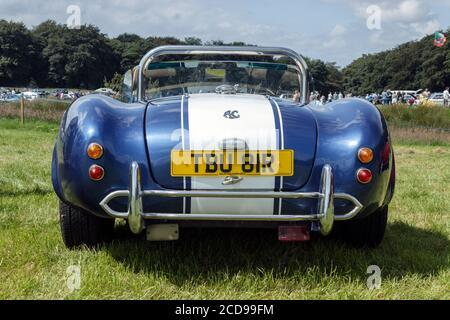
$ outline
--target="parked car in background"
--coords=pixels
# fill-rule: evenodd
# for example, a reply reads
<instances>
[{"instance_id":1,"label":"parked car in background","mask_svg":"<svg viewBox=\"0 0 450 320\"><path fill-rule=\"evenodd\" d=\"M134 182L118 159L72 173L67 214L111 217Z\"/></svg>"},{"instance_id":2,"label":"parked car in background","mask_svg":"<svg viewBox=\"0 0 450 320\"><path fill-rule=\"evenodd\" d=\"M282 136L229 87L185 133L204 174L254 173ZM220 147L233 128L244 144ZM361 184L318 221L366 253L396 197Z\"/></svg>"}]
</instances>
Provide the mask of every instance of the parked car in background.
<instances>
[{"instance_id":1,"label":"parked car in background","mask_svg":"<svg viewBox=\"0 0 450 320\"><path fill-rule=\"evenodd\" d=\"M428 101L433 104L443 106L444 104L444 100L443 93L433 93L430 97Z\"/></svg>"},{"instance_id":2,"label":"parked car in background","mask_svg":"<svg viewBox=\"0 0 450 320\"><path fill-rule=\"evenodd\" d=\"M24 98L25 99L31 101L36 99L39 98L39 94L37 92L31 91L26 91L22 93L22 94Z\"/></svg>"},{"instance_id":3,"label":"parked car in background","mask_svg":"<svg viewBox=\"0 0 450 320\"><path fill-rule=\"evenodd\" d=\"M116 93L116 92L109 88L99 88L94 91L95 93L104 94L110 96L115 95Z\"/></svg>"},{"instance_id":4,"label":"parked car in background","mask_svg":"<svg viewBox=\"0 0 450 320\"><path fill-rule=\"evenodd\" d=\"M50 94L51 96L56 97L62 92L64 92L64 89L56 88L55 89L54 88Z\"/></svg>"},{"instance_id":5,"label":"parked car in background","mask_svg":"<svg viewBox=\"0 0 450 320\"><path fill-rule=\"evenodd\" d=\"M401 93L401 94L406 95L406 94L416 96L422 92L424 90L420 89L417 89L419 90L393 90L391 91L393 95L394 94Z\"/></svg>"},{"instance_id":6,"label":"parked car in background","mask_svg":"<svg viewBox=\"0 0 450 320\"><path fill-rule=\"evenodd\" d=\"M387 223L388 207L394 193L395 179L395 160L387 124L383 116L373 104L360 99L341 99L322 106L310 105L309 78L306 61L292 50L281 48L212 46L166 46L153 49L142 58L136 72L129 70L125 75L120 101L104 95L90 95L79 99L71 105L62 121L53 152L52 169L53 188L60 200L60 224L64 242L69 249L82 245L95 245L112 237L115 218L127 219L131 232L138 234L144 231L150 241L178 240L180 227L208 226L259 227L277 230L279 241L309 241L311 232L328 236L336 225L349 241L362 246L376 247L381 243ZM300 92L299 102L279 98L284 94Z\"/></svg>"},{"instance_id":7,"label":"parked car in background","mask_svg":"<svg viewBox=\"0 0 450 320\"><path fill-rule=\"evenodd\" d=\"M411 106L415 105L419 105L420 103L420 99L418 99L415 95L411 94L405 94L403 97L403 101L409 105Z\"/></svg>"},{"instance_id":8,"label":"parked car in background","mask_svg":"<svg viewBox=\"0 0 450 320\"><path fill-rule=\"evenodd\" d=\"M59 89L54 89L52 93L50 94L51 96L56 98L59 99L63 99L65 94L67 95L68 94L68 90L64 89L61 89L57 88Z\"/></svg>"},{"instance_id":9,"label":"parked car in background","mask_svg":"<svg viewBox=\"0 0 450 320\"><path fill-rule=\"evenodd\" d=\"M50 93L42 89L33 89L32 92L38 94L38 95L40 98L44 98L48 96L49 94Z\"/></svg>"},{"instance_id":10,"label":"parked car in background","mask_svg":"<svg viewBox=\"0 0 450 320\"><path fill-rule=\"evenodd\" d=\"M281 94L279 98L288 100L292 100L294 96L294 94L292 93L288 93L284 94Z\"/></svg>"},{"instance_id":11,"label":"parked car in background","mask_svg":"<svg viewBox=\"0 0 450 320\"><path fill-rule=\"evenodd\" d=\"M16 94L15 94L7 93L9 94L4 94L0 95L0 101L3 102L16 102L20 101L20 95Z\"/></svg>"}]
</instances>

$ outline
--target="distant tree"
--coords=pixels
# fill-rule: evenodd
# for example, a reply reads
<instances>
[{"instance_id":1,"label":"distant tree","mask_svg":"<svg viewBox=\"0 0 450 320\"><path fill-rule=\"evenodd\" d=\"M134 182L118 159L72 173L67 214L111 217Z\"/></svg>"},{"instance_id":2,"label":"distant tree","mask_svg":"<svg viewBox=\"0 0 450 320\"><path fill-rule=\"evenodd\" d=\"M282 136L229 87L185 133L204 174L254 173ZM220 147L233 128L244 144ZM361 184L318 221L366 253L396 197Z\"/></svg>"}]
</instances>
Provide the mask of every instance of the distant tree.
<instances>
[{"instance_id":1,"label":"distant tree","mask_svg":"<svg viewBox=\"0 0 450 320\"><path fill-rule=\"evenodd\" d=\"M79 87L92 89L101 85L104 78L111 78L118 69L120 61L119 57L114 54L114 52L109 44L105 35L100 33L98 28L90 25L88 26L82 26L79 30L73 29L67 29L65 33L65 44L70 47L70 51L67 57L67 62L65 66L65 81L67 86L72 87Z\"/></svg>"},{"instance_id":2,"label":"distant tree","mask_svg":"<svg viewBox=\"0 0 450 320\"><path fill-rule=\"evenodd\" d=\"M450 85L450 48L448 42L444 47L438 48L433 46L433 36L429 35L419 40L405 43L393 49L374 54L364 55L353 62L343 69L344 79L344 85L347 90L360 95L375 92L379 92L385 89L407 89L414 90L427 88L432 91L441 91L446 85ZM450 32L450 28L446 33Z\"/></svg>"},{"instance_id":3,"label":"distant tree","mask_svg":"<svg viewBox=\"0 0 450 320\"><path fill-rule=\"evenodd\" d=\"M31 30L31 34L34 40L38 51L37 56L37 60L35 60L34 76L37 80L37 84L40 86L53 86L54 84L49 75L49 62L43 51L47 47L49 39L59 34L62 34L63 30L62 26L57 24L54 20L47 20L35 27Z\"/></svg>"},{"instance_id":4,"label":"distant tree","mask_svg":"<svg viewBox=\"0 0 450 320\"><path fill-rule=\"evenodd\" d=\"M127 33L123 33L115 38L117 40L121 42L122 43L132 43L142 41L142 39L139 35Z\"/></svg>"},{"instance_id":5,"label":"distant tree","mask_svg":"<svg viewBox=\"0 0 450 320\"><path fill-rule=\"evenodd\" d=\"M102 85L104 77L111 78L119 68L120 58L114 51L105 35L100 33L99 29L90 25L85 25L78 29L69 29L66 25L57 24L53 21L46 21L38 26L32 31L42 49L42 55L47 63L47 82L54 86L61 87L76 87L93 89Z\"/></svg>"},{"instance_id":6,"label":"distant tree","mask_svg":"<svg viewBox=\"0 0 450 320\"><path fill-rule=\"evenodd\" d=\"M331 92L338 92L343 91L343 76L341 70L337 67L335 63L326 63L320 60L306 58L310 73L313 80L311 90L315 90L319 92L324 95L326 95Z\"/></svg>"},{"instance_id":7,"label":"distant tree","mask_svg":"<svg viewBox=\"0 0 450 320\"><path fill-rule=\"evenodd\" d=\"M249 44L244 43L246 42L237 41L226 43L224 41L220 40L210 40L212 41L208 41L203 45L210 46L253 46Z\"/></svg>"},{"instance_id":8,"label":"distant tree","mask_svg":"<svg viewBox=\"0 0 450 320\"><path fill-rule=\"evenodd\" d=\"M43 82L51 86L65 87L64 76L64 69L68 52L70 50L63 41L66 30L63 25L59 24L52 20L48 20L35 27L32 31L32 33L41 50L41 56L45 66L41 66L42 75L39 82Z\"/></svg>"},{"instance_id":9,"label":"distant tree","mask_svg":"<svg viewBox=\"0 0 450 320\"><path fill-rule=\"evenodd\" d=\"M137 65L142 57L145 53L144 43L144 39L139 36L135 34L129 34L125 33L115 38L110 40L110 44L114 51L117 56L119 57L120 61L119 63L120 67L117 71L122 74L133 67Z\"/></svg>"},{"instance_id":10,"label":"distant tree","mask_svg":"<svg viewBox=\"0 0 450 320\"><path fill-rule=\"evenodd\" d=\"M109 81L105 81L104 83L104 87L109 88L116 92L119 92L121 89L123 81L124 76L123 74L115 73L113 77Z\"/></svg>"},{"instance_id":11,"label":"distant tree","mask_svg":"<svg viewBox=\"0 0 450 320\"><path fill-rule=\"evenodd\" d=\"M76 87L93 89L103 85L104 79L118 79L117 74L121 75L138 64L145 52L162 45L190 45L223 46L227 45L238 46L249 45L243 42L225 42L221 40L204 41L195 37L188 37L181 40L174 37L159 37L153 36L145 38L135 34L125 33L113 38L108 38L95 26L85 25L78 29L70 29L65 25L48 20L29 30L21 23L0 20L0 86L27 86ZM412 89L427 88L433 91L437 91L450 84L450 47L448 43L442 48L433 47L433 37L430 35L420 40L405 43L393 49L378 53L363 55L341 70L336 64L314 59L307 59L314 82L314 88L323 94L343 90L359 95L374 92L379 92L384 89Z\"/></svg>"},{"instance_id":12,"label":"distant tree","mask_svg":"<svg viewBox=\"0 0 450 320\"><path fill-rule=\"evenodd\" d=\"M184 43L187 45L202 45L202 40L198 38L194 37L188 37L184 39Z\"/></svg>"},{"instance_id":13,"label":"distant tree","mask_svg":"<svg viewBox=\"0 0 450 320\"><path fill-rule=\"evenodd\" d=\"M31 62L36 54L36 47L32 37L23 23L9 22L4 20L0 20L0 86L17 86L29 82L30 76L33 70L33 65Z\"/></svg>"}]
</instances>

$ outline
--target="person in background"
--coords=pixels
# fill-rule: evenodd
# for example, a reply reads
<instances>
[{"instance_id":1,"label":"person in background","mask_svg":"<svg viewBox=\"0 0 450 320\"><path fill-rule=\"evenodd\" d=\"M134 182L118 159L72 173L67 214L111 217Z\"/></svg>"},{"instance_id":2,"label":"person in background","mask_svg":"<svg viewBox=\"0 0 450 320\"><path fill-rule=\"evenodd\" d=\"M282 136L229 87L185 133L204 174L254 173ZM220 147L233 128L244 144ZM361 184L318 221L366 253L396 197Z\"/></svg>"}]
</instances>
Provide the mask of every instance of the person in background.
<instances>
[{"instance_id":1,"label":"person in background","mask_svg":"<svg viewBox=\"0 0 450 320\"><path fill-rule=\"evenodd\" d=\"M328 94L328 100L327 100L329 103L333 101L333 96L331 92Z\"/></svg>"},{"instance_id":2,"label":"person in background","mask_svg":"<svg viewBox=\"0 0 450 320\"><path fill-rule=\"evenodd\" d=\"M390 89L388 89L386 93L387 95L387 104L390 105L392 104L392 99L393 95Z\"/></svg>"},{"instance_id":3,"label":"person in background","mask_svg":"<svg viewBox=\"0 0 450 320\"><path fill-rule=\"evenodd\" d=\"M300 101L300 92L297 88L294 92L293 99L294 102L299 103Z\"/></svg>"},{"instance_id":4,"label":"person in background","mask_svg":"<svg viewBox=\"0 0 450 320\"><path fill-rule=\"evenodd\" d=\"M381 101L382 105L386 105L387 103L387 94L386 90L383 90L381 94Z\"/></svg>"},{"instance_id":5,"label":"person in background","mask_svg":"<svg viewBox=\"0 0 450 320\"><path fill-rule=\"evenodd\" d=\"M326 99L324 95L323 94L320 98L320 103L321 105L325 105L326 103Z\"/></svg>"},{"instance_id":6,"label":"person in background","mask_svg":"<svg viewBox=\"0 0 450 320\"><path fill-rule=\"evenodd\" d=\"M344 98L344 96L342 92L339 92L338 98L339 100Z\"/></svg>"},{"instance_id":7,"label":"person in background","mask_svg":"<svg viewBox=\"0 0 450 320\"><path fill-rule=\"evenodd\" d=\"M394 94L392 94L392 104L397 104L398 102L398 93Z\"/></svg>"},{"instance_id":8,"label":"person in background","mask_svg":"<svg viewBox=\"0 0 450 320\"><path fill-rule=\"evenodd\" d=\"M373 99L372 103L375 105L377 105L379 101L379 97L377 93L376 92L372 94L372 101Z\"/></svg>"},{"instance_id":9,"label":"person in background","mask_svg":"<svg viewBox=\"0 0 450 320\"><path fill-rule=\"evenodd\" d=\"M404 94L402 92L398 92L398 103L402 104L403 102L404 104Z\"/></svg>"},{"instance_id":10,"label":"person in background","mask_svg":"<svg viewBox=\"0 0 450 320\"><path fill-rule=\"evenodd\" d=\"M315 91L312 91L310 95L310 102L318 101L320 97L320 96L319 92Z\"/></svg>"},{"instance_id":11,"label":"person in background","mask_svg":"<svg viewBox=\"0 0 450 320\"><path fill-rule=\"evenodd\" d=\"M443 91L444 106L447 107L449 106L450 94L449 90L450 90L449 86L448 88L447 86L444 92Z\"/></svg>"}]
</instances>

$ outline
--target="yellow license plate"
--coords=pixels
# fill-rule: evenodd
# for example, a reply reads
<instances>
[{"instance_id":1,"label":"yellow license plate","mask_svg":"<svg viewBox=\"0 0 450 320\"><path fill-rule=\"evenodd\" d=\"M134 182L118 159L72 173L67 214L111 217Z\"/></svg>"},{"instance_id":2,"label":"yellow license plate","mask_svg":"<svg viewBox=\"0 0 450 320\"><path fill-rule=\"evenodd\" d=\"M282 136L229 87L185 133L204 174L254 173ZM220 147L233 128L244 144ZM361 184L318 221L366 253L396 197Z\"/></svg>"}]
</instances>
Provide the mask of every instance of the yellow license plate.
<instances>
[{"instance_id":1,"label":"yellow license plate","mask_svg":"<svg viewBox=\"0 0 450 320\"><path fill-rule=\"evenodd\" d=\"M250 151L239 150L235 151L220 150L213 151L173 150L171 153L171 176L293 176L294 172L294 150Z\"/></svg>"}]
</instances>

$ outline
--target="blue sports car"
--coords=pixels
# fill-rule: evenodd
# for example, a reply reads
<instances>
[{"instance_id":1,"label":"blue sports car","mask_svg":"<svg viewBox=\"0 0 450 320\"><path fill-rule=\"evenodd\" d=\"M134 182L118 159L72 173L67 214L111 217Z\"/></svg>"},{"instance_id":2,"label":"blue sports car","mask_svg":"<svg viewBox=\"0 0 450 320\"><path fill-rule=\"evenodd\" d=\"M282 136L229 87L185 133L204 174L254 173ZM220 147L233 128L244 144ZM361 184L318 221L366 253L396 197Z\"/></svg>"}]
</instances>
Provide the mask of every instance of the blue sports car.
<instances>
[{"instance_id":1,"label":"blue sports car","mask_svg":"<svg viewBox=\"0 0 450 320\"><path fill-rule=\"evenodd\" d=\"M310 82L307 65L302 57L289 49L264 47L165 46L153 49L141 59L140 64L125 74L120 101L104 95L89 95L76 100L64 114L54 149L52 164L52 180L54 189L60 200L60 223L64 243L70 248L82 245L94 246L113 237L115 219L125 219L133 233L145 232L149 241L178 240L181 227L256 227L274 229L280 241L308 241L312 232L327 236L335 229L346 239L359 246L375 247L381 243L387 223L388 207L394 193L395 179L394 155L385 119L376 107L363 99L342 99L323 106L308 103Z\"/></svg>"}]
</instances>

